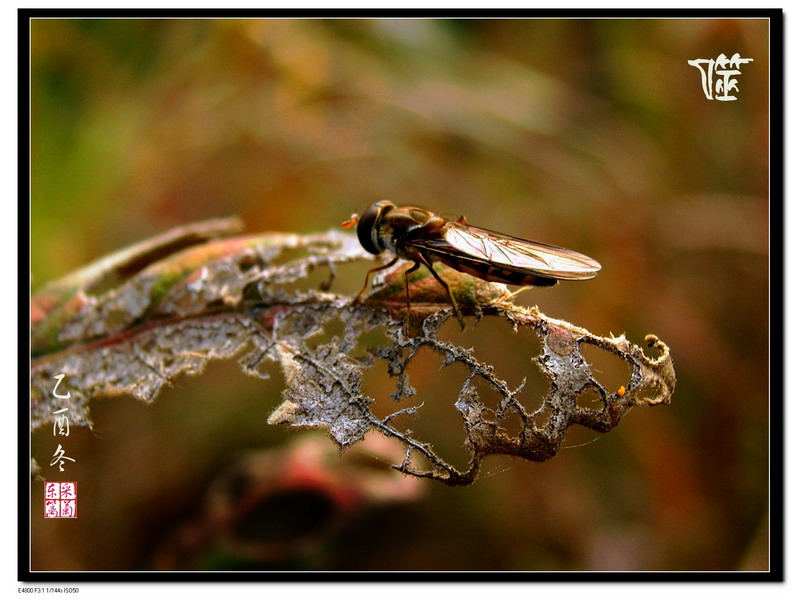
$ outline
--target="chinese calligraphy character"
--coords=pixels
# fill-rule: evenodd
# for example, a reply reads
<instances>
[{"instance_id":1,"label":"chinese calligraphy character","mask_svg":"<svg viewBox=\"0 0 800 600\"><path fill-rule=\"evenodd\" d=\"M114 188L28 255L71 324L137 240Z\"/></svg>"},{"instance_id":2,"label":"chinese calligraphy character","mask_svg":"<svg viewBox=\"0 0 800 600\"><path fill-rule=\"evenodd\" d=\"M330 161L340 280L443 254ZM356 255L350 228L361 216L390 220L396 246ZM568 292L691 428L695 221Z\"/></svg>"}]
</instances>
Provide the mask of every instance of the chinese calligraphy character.
<instances>
[{"instance_id":1,"label":"chinese calligraphy character","mask_svg":"<svg viewBox=\"0 0 800 600\"><path fill-rule=\"evenodd\" d=\"M60 516L63 518L71 518L75 516L76 512L76 500L61 500L61 512Z\"/></svg>"},{"instance_id":2,"label":"chinese calligraphy character","mask_svg":"<svg viewBox=\"0 0 800 600\"><path fill-rule=\"evenodd\" d=\"M66 415L61 415L56 418L54 422L53 435L56 436L56 435L69 436L69 421ZM70 409L64 408L54 412L53 414L58 415L58 414L67 412Z\"/></svg>"},{"instance_id":3,"label":"chinese calligraphy character","mask_svg":"<svg viewBox=\"0 0 800 600\"><path fill-rule=\"evenodd\" d=\"M76 482L61 482L61 499L66 500L73 500L77 498L76 489Z\"/></svg>"},{"instance_id":4,"label":"chinese calligraphy character","mask_svg":"<svg viewBox=\"0 0 800 600\"><path fill-rule=\"evenodd\" d=\"M734 90L739 93L738 80L732 76L741 74L740 65L752 62L753 58L742 58L736 53L729 59L725 54L721 54L715 59L701 59L689 60L688 64L697 67L701 73L703 90L708 100L732 101L738 98L730 93Z\"/></svg>"},{"instance_id":5,"label":"chinese calligraphy character","mask_svg":"<svg viewBox=\"0 0 800 600\"><path fill-rule=\"evenodd\" d=\"M56 518L60 516L60 502L57 500L45 500L45 518Z\"/></svg>"},{"instance_id":6,"label":"chinese calligraphy character","mask_svg":"<svg viewBox=\"0 0 800 600\"><path fill-rule=\"evenodd\" d=\"M69 399L72 393L68 391L66 394L59 395L57 392L58 387L65 376L65 374L60 374L55 377L57 381L53 391L53 395L57 398L64 399Z\"/></svg>"},{"instance_id":7,"label":"chinese calligraphy character","mask_svg":"<svg viewBox=\"0 0 800 600\"><path fill-rule=\"evenodd\" d=\"M53 455L54 459L50 462L50 466L53 466L57 463L59 463L59 471L64 471L64 461L67 460L75 462L75 459L65 456L65 452L60 444L56 450Z\"/></svg>"},{"instance_id":8,"label":"chinese calligraphy character","mask_svg":"<svg viewBox=\"0 0 800 600\"><path fill-rule=\"evenodd\" d=\"M60 496L60 483L56 482L45 482L45 499L58 499Z\"/></svg>"}]
</instances>

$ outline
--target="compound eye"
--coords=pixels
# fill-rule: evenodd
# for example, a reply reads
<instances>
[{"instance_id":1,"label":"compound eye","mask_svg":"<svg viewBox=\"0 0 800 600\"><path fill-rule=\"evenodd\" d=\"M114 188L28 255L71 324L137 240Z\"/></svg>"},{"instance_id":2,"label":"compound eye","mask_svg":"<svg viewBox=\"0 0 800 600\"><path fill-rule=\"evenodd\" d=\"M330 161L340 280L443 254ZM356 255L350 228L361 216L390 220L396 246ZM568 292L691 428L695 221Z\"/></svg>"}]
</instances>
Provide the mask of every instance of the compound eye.
<instances>
[{"instance_id":1,"label":"compound eye","mask_svg":"<svg viewBox=\"0 0 800 600\"><path fill-rule=\"evenodd\" d=\"M360 242L364 249L373 254L380 254L385 248L382 247L378 234L378 230L384 214L390 211L394 206L391 202L383 200L376 203L367 208L358 220L357 229L357 235Z\"/></svg>"}]
</instances>

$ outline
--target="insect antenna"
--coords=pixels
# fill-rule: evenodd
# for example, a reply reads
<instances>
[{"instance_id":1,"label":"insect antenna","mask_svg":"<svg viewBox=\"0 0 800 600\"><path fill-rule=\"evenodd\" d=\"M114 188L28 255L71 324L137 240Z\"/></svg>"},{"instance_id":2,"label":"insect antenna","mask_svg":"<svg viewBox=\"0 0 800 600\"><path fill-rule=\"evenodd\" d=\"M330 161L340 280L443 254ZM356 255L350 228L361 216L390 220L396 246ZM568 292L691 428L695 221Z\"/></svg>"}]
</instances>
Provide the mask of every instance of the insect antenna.
<instances>
[{"instance_id":1,"label":"insect antenna","mask_svg":"<svg viewBox=\"0 0 800 600\"><path fill-rule=\"evenodd\" d=\"M348 229L354 226L358 223L359 215L355 213L351 215L350 219L341 223L341 227L347 229Z\"/></svg>"}]
</instances>

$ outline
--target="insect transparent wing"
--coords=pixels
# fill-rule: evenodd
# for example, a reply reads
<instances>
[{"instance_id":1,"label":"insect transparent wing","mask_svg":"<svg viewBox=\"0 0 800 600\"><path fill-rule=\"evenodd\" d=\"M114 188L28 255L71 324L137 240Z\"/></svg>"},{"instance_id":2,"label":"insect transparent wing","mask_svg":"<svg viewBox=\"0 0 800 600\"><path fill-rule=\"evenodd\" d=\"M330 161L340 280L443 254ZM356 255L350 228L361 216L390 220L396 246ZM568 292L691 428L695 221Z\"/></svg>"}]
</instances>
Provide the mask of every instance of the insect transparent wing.
<instances>
[{"instance_id":1,"label":"insect transparent wing","mask_svg":"<svg viewBox=\"0 0 800 600\"><path fill-rule=\"evenodd\" d=\"M580 280L593 278L601 268L600 264L592 258L571 250L529 241L480 228L455 222L450 222L443 233L443 238L456 250L477 259L486 261L500 268L505 268L518 272L528 272L532 274L568 280Z\"/></svg>"}]
</instances>

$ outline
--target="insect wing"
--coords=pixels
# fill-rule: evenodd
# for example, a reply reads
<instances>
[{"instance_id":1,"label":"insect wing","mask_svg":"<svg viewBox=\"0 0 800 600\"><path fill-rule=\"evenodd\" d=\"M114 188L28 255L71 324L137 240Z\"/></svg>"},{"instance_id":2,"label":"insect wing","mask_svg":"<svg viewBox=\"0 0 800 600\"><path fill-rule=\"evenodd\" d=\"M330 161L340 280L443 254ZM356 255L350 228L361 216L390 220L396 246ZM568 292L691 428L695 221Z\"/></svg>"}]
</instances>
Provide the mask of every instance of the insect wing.
<instances>
[{"instance_id":1,"label":"insect wing","mask_svg":"<svg viewBox=\"0 0 800 600\"><path fill-rule=\"evenodd\" d=\"M457 222L450 222L443 232L443 238L454 250L502 269L565 280L581 280L593 278L601 268L600 264L592 258L571 250L529 241Z\"/></svg>"}]
</instances>

